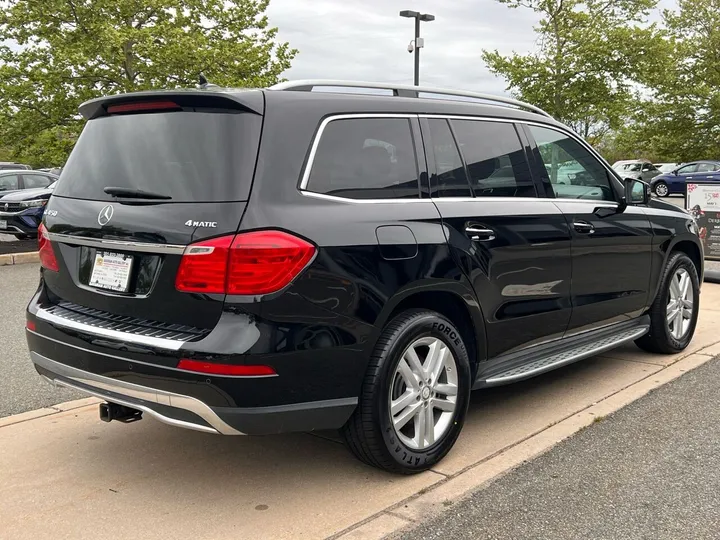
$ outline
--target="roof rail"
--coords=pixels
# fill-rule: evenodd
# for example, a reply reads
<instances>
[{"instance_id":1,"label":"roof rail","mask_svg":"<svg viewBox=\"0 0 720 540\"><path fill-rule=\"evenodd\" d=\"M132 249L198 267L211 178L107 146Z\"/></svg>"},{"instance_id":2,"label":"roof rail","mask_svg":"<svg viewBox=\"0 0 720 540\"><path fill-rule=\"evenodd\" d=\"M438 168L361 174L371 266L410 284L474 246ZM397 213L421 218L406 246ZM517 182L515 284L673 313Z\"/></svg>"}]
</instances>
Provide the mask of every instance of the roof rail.
<instances>
[{"instance_id":1,"label":"roof rail","mask_svg":"<svg viewBox=\"0 0 720 540\"><path fill-rule=\"evenodd\" d=\"M489 94L423 86L402 85L387 83L319 79L317 80L302 80L279 83L269 88L275 90L310 91L318 87L333 87L392 90L394 96L405 97L419 97L420 92L442 95L473 98L490 102L499 103L530 111L544 116L551 117L549 113L538 107L515 99Z\"/></svg>"}]
</instances>

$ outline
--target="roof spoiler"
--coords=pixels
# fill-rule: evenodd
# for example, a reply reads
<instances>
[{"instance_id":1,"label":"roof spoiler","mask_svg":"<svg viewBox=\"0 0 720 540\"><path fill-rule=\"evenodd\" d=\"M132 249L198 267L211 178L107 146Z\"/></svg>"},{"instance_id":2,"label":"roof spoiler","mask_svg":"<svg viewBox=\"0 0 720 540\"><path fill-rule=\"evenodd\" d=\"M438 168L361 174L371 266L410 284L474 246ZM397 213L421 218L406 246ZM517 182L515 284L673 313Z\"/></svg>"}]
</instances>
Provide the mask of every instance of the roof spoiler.
<instances>
[{"instance_id":1,"label":"roof spoiler","mask_svg":"<svg viewBox=\"0 0 720 540\"><path fill-rule=\"evenodd\" d=\"M87 101L80 105L79 110L85 119L89 120L100 117L108 116L108 108L113 106L147 102L173 102L180 108L193 107L215 109L226 109L250 112L260 115L264 115L264 97L262 91L256 90L236 90L228 91L189 89L185 90L180 89L176 90L136 92L97 98Z\"/></svg>"}]
</instances>

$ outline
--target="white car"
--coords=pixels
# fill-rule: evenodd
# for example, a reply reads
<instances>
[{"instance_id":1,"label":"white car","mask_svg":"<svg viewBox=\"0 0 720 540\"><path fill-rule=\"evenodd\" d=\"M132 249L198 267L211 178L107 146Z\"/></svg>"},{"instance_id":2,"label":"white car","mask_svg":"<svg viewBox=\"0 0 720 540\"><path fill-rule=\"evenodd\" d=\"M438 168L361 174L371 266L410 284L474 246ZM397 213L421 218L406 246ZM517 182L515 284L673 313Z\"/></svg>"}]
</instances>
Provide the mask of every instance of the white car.
<instances>
[{"instance_id":1,"label":"white car","mask_svg":"<svg viewBox=\"0 0 720 540\"><path fill-rule=\"evenodd\" d=\"M676 169L680 167L684 163L654 163L655 167L662 173L666 173L671 172Z\"/></svg>"}]
</instances>

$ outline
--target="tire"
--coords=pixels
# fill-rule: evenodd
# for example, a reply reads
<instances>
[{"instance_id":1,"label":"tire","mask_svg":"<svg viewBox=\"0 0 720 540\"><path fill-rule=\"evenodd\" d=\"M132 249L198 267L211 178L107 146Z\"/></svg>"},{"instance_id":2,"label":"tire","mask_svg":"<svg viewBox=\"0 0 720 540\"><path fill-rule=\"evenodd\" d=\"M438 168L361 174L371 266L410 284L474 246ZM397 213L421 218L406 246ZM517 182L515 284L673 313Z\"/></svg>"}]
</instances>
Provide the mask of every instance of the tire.
<instances>
[{"instance_id":1,"label":"tire","mask_svg":"<svg viewBox=\"0 0 720 540\"><path fill-rule=\"evenodd\" d=\"M661 181L656 183L653 189L654 193L659 197L665 197L669 196L669 190L668 185L664 182Z\"/></svg>"},{"instance_id":2,"label":"tire","mask_svg":"<svg viewBox=\"0 0 720 540\"><path fill-rule=\"evenodd\" d=\"M427 470L440 461L453 446L462 428L468 407L471 387L471 372L467 350L458 330L447 318L433 311L412 309L399 314L384 328L373 353L364 379L358 407L341 431L347 445L357 458L369 465L395 473L412 474ZM441 366L440 376L429 384L416 375L421 368L424 376L432 378L426 370L432 349L442 354L446 349L452 356L434 365ZM411 356L410 349L414 351L420 363L404 360ZM428 418L433 418L433 429L422 430L423 424L429 426ZM393 419L390 406L393 400L398 408ZM456 396L451 396L452 384L456 384ZM405 425L400 427L403 417L410 418ZM454 397L454 410L448 410ZM410 371L400 367L401 361ZM406 382L412 377L412 385ZM402 405L401 399L409 404Z\"/></svg>"},{"instance_id":3,"label":"tire","mask_svg":"<svg viewBox=\"0 0 720 540\"><path fill-rule=\"evenodd\" d=\"M673 252L670 257L661 278L659 290L649 312L651 320L650 332L635 341L639 347L649 352L667 354L677 353L685 349L692 339L696 327L699 310L699 280L696 268L692 261L686 254L679 252ZM678 289L682 297L683 282L678 280L680 276L688 276L687 288L688 294L684 300L676 298ZM679 308L681 320L677 316L668 322L670 307L676 313ZM692 304L688 310L688 300Z\"/></svg>"}]
</instances>

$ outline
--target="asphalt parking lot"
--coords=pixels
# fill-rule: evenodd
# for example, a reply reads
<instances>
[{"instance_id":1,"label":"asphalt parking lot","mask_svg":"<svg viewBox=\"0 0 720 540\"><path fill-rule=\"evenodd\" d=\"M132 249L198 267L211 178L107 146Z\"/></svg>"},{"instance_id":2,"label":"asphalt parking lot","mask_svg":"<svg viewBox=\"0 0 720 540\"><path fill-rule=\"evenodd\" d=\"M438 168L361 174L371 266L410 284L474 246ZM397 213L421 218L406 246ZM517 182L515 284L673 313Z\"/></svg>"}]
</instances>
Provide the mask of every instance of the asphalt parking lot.
<instances>
[{"instance_id":1,"label":"asphalt parking lot","mask_svg":"<svg viewBox=\"0 0 720 540\"><path fill-rule=\"evenodd\" d=\"M38 287L39 271L37 264L24 264L22 265L0 267L0 292L2 315L3 348L0 354L0 365L3 375L0 379L0 417L6 416L44 407L81 397L78 393L65 389L55 389L40 379L30 362L24 333L25 323L25 305Z\"/></svg>"},{"instance_id":2,"label":"asphalt parking lot","mask_svg":"<svg viewBox=\"0 0 720 540\"><path fill-rule=\"evenodd\" d=\"M574 540L579 538L636 540L716 539L720 530L720 501L716 495L720 480L720 450L715 442L720 438L720 409L716 405L720 396L720 360L715 359L633 403L557 446L541 457L524 465L458 504L451 504L442 516L404 534L402 540L461 539L491 539L495 540L534 539Z\"/></svg>"}]
</instances>

